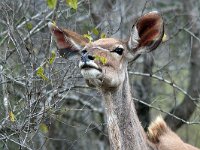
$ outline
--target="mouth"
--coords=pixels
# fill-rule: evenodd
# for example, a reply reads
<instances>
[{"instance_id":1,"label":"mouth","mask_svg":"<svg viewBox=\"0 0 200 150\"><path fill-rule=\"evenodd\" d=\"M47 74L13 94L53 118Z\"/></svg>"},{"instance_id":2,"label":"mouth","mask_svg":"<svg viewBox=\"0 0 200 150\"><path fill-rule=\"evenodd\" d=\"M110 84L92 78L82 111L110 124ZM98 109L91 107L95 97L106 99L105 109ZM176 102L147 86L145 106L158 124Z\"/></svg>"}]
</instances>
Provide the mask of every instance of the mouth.
<instances>
[{"instance_id":1,"label":"mouth","mask_svg":"<svg viewBox=\"0 0 200 150\"><path fill-rule=\"evenodd\" d=\"M100 72L102 72L102 69L97 66L94 62L90 62L84 63L85 62L80 62L79 64L79 68L82 70L86 70L95 69L99 71Z\"/></svg>"},{"instance_id":2,"label":"mouth","mask_svg":"<svg viewBox=\"0 0 200 150\"><path fill-rule=\"evenodd\" d=\"M81 73L85 79L98 79L102 77L102 69L98 67L98 65L92 61L84 62L80 61L79 66L80 70L81 68Z\"/></svg>"}]
</instances>

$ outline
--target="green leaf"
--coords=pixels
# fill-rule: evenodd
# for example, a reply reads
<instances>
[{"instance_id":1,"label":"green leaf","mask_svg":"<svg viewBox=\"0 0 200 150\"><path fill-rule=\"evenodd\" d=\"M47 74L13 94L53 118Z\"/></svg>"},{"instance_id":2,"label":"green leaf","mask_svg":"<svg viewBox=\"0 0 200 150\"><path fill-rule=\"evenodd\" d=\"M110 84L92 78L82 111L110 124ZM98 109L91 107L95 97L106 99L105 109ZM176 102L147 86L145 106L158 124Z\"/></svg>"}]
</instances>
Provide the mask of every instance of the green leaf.
<instances>
[{"instance_id":1,"label":"green leaf","mask_svg":"<svg viewBox=\"0 0 200 150\"><path fill-rule=\"evenodd\" d=\"M99 34L99 30L98 32L97 28L93 28L92 31L94 35L98 36Z\"/></svg>"},{"instance_id":2,"label":"green leaf","mask_svg":"<svg viewBox=\"0 0 200 150\"><path fill-rule=\"evenodd\" d=\"M66 0L66 3L72 8L76 10L77 10L78 5L77 0Z\"/></svg>"},{"instance_id":3,"label":"green leaf","mask_svg":"<svg viewBox=\"0 0 200 150\"><path fill-rule=\"evenodd\" d=\"M29 30L30 30L34 27L33 26L31 22L29 22L25 24L26 28Z\"/></svg>"},{"instance_id":4,"label":"green leaf","mask_svg":"<svg viewBox=\"0 0 200 150\"><path fill-rule=\"evenodd\" d=\"M102 56L95 55L95 60L96 60L100 61L104 66L107 62L107 58L106 58Z\"/></svg>"},{"instance_id":5,"label":"green leaf","mask_svg":"<svg viewBox=\"0 0 200 150\"><path fill-rule=\"evenodd\" d=\"M50 9L54 9L57 3L57 0L47 0L47 4Z\"/></svg>"},{"instance_id":6,"label":"green leaf","mask_svg":"<svg viewBox=\"0 0 200 150\"><path fill-rule=\"evenodd\" d=\"M15 122L16 120L15 116L11 110L9 113L9 118L11 122Z\"/></svg>"},{"instance_id":7,"label":"green leaf","mask_svg":"<svg viewBox=\"0 0 200 150\"><path fill-rule=\"evenodd\" d=\"M44 73L44 71L43 67L39 67L37 71L37 75L40 75Z\"/></svg>"},{"instance_id":8,"label":"green leaf","mask_svg":"<svg viewBox=\"0 0 200 150\"><path fill-rule=\"evenodd\" d=\"M107 59L105 57L101 57L100 61L101 61L104 66L107 62Z\"/></svg>"},{"instance_id":9,"label":"green leaf","mask_svg":"<svg viewBox=\"0 0 200 150\"><path fill-rule=\"evenodd\" d=\"M53 25L56 26L56 22L54 21L52 21Z\"/></svg>"},{"instance_id":10,"label":"green leaf","mask_svg":"<svg viewBox=\"0 0 200 150\"><path fill-rule=\"evenodd\" d=\"M38 77L41 77L42 79L47 81L49 79L44 75L44 71L43 67L39 67L36 73Z\"/></svg>"},{"instance_id":11,"label":"green leaf","mask_svg":"<svg viewBox=\"0 0 200 150\"><path fill-rule=\"evenodd\" d=\"M90 41L88 42L92 42L93 38L92 38L91 34L85 34L82 36L86 38Z\"/></svg>"},{"instance_id":12,"label":"green leaf","mask_svg":"<svg viewBox=\"0 0 200 150\"><path fill-rule=\"evenodd\" d=\"M49 60L49 64L52 65L56 57L56 55L55 51L52 51L51 54L51 56Z\"/></svg>"},{"instance_id":13,"label":"green leaf","mask_svg":"<svg viewBox=\"0 0 200 150\"><path fill-rule=\"evenodd\" d=\"M164 33L162 40L162 42L165 42L169 39L167 35Z\"/></svg>"},{"instance_id":14,"label":"green leaf","mask_svg":"<svg viewBox=\"0 0 200 150\"><path fill-rule=\"evenodd\" d=\"M106 34L105 33L101 33L101 37L100 35L101 38L106 38Z\"/></svg>"},{"instance_id":15,"label":"green leaf","mask_svg":"<svg viewBox=\"0 0 200 150\"><path fill-rule=\"evenodd\" d=\"M39 127L40 131L46 134L47 132L48 134L48 128L46 124L42 123L41 123Z\"/></svg>"}]
</instances>

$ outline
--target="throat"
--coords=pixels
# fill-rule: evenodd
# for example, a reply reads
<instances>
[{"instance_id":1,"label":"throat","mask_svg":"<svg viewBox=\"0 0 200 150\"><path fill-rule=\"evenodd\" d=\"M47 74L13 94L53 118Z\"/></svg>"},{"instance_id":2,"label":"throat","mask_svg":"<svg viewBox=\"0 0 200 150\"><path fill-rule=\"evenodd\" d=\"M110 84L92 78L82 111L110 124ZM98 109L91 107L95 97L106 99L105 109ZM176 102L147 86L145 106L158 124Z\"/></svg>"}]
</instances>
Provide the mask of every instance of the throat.
<instances>
[{"instance_id":1,"label":"throat","mask_svg":"<svg viewBox=\"0 0 200 150\"><path fill-rule=\"evenodd\" d=\"M129 83L128 78L128 77L127 73L124 82L116 89L109 90L105 91L101 91L104 98L104 101L107 120L107 124L111 147L116 147L113 149L126 150L124 149L141 150L146 150L147 148L145 135L136 113L134 104L131 95Z\"/></svg>"}]
</instances>

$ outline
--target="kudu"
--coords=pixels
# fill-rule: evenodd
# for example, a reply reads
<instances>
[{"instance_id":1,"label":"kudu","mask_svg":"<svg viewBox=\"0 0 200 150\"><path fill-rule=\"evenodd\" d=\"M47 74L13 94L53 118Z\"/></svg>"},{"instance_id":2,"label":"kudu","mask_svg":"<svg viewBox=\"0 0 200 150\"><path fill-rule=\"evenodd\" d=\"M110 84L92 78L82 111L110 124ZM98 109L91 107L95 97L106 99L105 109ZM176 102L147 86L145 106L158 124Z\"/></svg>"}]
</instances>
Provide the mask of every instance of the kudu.
<instances>
[{"instance_id":1,"label":"kudu","mask_svg":"<svg viewBox=\"0 0 200 150\"><path fill-rule=\"evenodd\" d=\"M57 45L58 51L62 57L66 58L66 59L75 54L80 56L79 68L88 85L99 89L104 99L105 111L110 144L111 149L116 150L138 150L157 149L157 147L147 139L146 135L139 121L131 95L127 67L129 62L134 60L144 53L147 53L157 48L161 41L164 33L164 24L161 16L158 12L154 11L144 15L137 20L131 30L129 39L126 41L119 40L114 38L105 38L92 42L80 35L69 30L61 28L50 22L48 25ZM100 58L104 58L103 62Z\"/></svg>"}]
</instances>

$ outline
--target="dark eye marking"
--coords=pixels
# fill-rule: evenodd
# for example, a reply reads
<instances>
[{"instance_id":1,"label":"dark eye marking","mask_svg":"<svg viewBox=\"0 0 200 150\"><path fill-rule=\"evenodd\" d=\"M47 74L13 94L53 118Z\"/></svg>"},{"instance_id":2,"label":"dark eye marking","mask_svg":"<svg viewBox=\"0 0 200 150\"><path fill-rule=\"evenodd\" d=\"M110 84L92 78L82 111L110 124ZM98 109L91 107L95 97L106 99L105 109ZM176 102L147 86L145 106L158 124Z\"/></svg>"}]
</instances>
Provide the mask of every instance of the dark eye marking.
<instances>
[{"instance_id":1,"label":"dark eye marking","mask_svg":"<svg viewBox=\"0 0 200 150\"><path fill-rule=\"evenodd\" d=\"M110 52L114 52L118 54L118 55L122 55L124 50L123 48L119 47L116 48L112 51Z\"/></svg>"}]
</instances>

